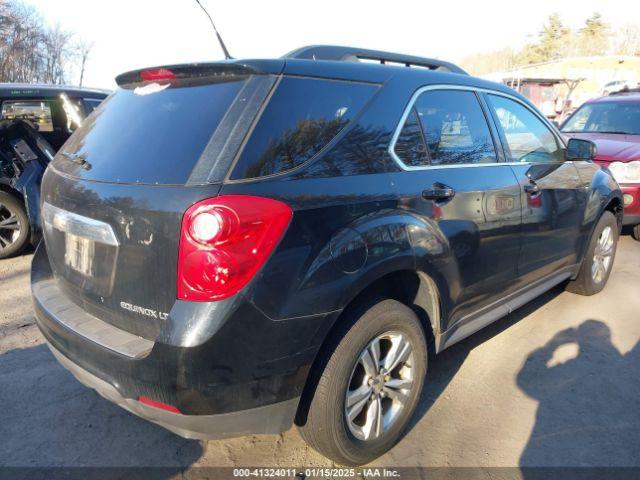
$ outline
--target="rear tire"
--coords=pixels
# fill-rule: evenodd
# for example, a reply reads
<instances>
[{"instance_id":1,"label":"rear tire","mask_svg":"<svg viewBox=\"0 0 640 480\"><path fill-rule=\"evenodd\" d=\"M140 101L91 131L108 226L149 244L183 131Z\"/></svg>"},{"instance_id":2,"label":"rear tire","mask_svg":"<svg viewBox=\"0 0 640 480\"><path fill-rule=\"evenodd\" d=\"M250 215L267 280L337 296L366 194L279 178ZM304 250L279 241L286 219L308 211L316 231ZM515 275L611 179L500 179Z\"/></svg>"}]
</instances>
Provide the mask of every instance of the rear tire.
<instances>
[{"instance_id":1,"label":"rear tire","mask_svg":"<svg viewBox=\"0 0 640 480\"><path fill-rule=\"evenodd\" d=\"M371 461L392 448L403 434L418 404L427 368L427 348L423 329L417 316L409 307L395 300L384 300L369 307L353 313L335 337L333 346L325 351L318 373L318 383L310 403L305 424L299 427L302 437L313 448L330 459L345 465L360 465Z\"/></svg>"},{"instance_id":2,"label":"rear tire","mask_svg":"<svg viewBox=\"0 0 640 480\"><path fill-rule=\"evenodd\" d=\"M632 238L637 241L640 241L640 224L636 225L635 225L632 230L631 233Z\"/></svg>"},{"instance_id":3,"label":"rear tire","mask_svg":"<svg viewBox=\"0 0 640 480\"><path fill-rule=\"evenodd\" d=\"M30 230L28 217L24 206L21 202L11 195L5 192L0 192L0 259L6 258L19 253L24 249L28 242L30 237Z\"/></svg>"},{"instance_id":4,"label":"rear tire","mask_svg":"<svg viewBox=\"0 0 640 480\"><path fill-rule=\"evenodd\" d=\"M605 287L612 269L615 256L619 232L618 224L615 216L610 211L605 211L598 222L594 231L583 260L581 268L577 278L568 284L567 290L573 293L588 296L598 293Z\"/></svg>"}]
</instances>

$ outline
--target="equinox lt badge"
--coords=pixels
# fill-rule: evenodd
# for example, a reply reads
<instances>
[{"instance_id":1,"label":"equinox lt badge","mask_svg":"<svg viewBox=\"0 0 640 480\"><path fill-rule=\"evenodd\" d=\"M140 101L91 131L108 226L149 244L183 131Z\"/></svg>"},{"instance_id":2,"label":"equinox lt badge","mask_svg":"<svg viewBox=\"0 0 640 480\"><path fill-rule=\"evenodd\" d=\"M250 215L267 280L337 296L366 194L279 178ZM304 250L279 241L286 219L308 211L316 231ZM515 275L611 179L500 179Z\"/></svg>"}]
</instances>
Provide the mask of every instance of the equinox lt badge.
<instances>
[{"instance_id":1,"label":"equinox lt badge","mask_svg":"<svg viewBox=\"0 0 640 480\"><path fill-rule=\"evenodd\" d=\"M137 313L150 317L154 318L158 318L164 320L168 318L168 313L162 312L158 312L155 310L135 305L126 302L120 301L120 307L124 309L132 312Z\"/></svg>"}]
</instances>

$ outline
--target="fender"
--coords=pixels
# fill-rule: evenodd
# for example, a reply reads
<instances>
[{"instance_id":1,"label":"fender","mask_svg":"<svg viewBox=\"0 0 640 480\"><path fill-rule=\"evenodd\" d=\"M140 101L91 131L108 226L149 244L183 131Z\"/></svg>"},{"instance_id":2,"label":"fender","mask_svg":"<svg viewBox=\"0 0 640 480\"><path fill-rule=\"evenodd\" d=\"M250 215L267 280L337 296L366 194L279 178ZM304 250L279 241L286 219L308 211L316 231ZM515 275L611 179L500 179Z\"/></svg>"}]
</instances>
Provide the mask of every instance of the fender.
<instances>
[{"instance_id":1,"label":"fender","mask_svg":"<svg viewBox=\"0 0 640 480\"><path fill-rule=\"evenodd\" d=\"M598 221L611 202L617 200L619 205L618 209L615 213L618 218L618 221L621 226L621 219L623 200L622 192L619 186L608 169L592 162L575 162L580 176L587 192L586 204L582 221L583 228L586 234L581 245L578 258L583 259L594 230Z\"/></svg>"},{"instance_id":2,"label":"fender","mask_svg":"<svg viewBox=\"0 0 640 480\"><path fill-rule=\"evenodd\" d=\"M31 232L31 244L36 247L41 237L40 202L40 183L44 169L38 162L28 162L24 171L14 184L14 188L21 196L24 202L29 220Z\"/></svg>"}]
</instances>

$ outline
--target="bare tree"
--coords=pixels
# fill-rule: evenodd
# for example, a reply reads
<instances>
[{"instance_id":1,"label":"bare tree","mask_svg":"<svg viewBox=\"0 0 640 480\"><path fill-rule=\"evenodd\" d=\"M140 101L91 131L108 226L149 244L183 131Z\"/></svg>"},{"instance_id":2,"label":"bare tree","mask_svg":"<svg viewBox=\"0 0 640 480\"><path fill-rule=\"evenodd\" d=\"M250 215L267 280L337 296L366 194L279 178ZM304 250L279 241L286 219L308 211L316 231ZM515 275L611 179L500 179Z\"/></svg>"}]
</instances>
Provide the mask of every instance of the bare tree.
<instances>
[{"instance_id":1,"label":"bare tree","mask_svg":"<svg viewBox=\"0 0 640 480\"><path fill-rule=\"evenodd\" d=\"M41 82L57 84L65 83L68 79L69 70L79 57L79 47L72 33L64 30L58 25L50 27L43 22L42 18L33 8L25 6L20 0L0 0L0 82Z\"/></svg>"},{"instance_id":2,"label":"bare tree","mask_svg":"<svg viewBox=\"0 0 640 480\"><path fill-rule=\"evenodd\" d=\"M640 25L636 24L627 24L619 31L616 48L616 53L624 55L633 55L640 56Z\"/></svg>"},{"instance_id":3,"label":"bare tree","mask_svg":"<svg viewBox=\"0 0 640 480\"><path fill-rule=\"evenodd\" d=\"M93 47L93 42L80 42L78 45L78 49L81 61L80 73L79 86L82 87L83 83L85 69L88 58L91 51Z\"/></svg>"}]
</instances>

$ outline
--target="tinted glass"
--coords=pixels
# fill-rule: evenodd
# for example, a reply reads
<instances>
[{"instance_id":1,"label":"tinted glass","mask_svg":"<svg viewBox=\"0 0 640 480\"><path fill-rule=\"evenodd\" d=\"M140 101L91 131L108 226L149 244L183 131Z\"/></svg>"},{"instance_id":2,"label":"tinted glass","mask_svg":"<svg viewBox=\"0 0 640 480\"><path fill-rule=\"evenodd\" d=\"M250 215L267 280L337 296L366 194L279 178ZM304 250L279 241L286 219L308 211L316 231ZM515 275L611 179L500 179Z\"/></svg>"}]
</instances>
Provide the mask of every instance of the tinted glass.
<instances>
[{"instance_id":1,"label":"tinted glass","mask_svg":"<svg viewBox=\"0 0 640 480\"><path fill-rule=\"evenodd\" d=\"M379 87L373 85L348 82L302 78L284 77L279 84L252 133L237 163L231 178L238 179L259 177L283 172L299 166L314 156L336 136L362 108Z\"/></svg>"},{"instance_id":2,"label":"tinted glass","mask_svg":"<svg viewBox=\"0 0 640 480\"><path fill-rule=\"evenodd\" d=\"M99 99L92 99L86 98L84 99L86 114L88 115L94 110L98 107L103 100Z\"/></svg>"},{"instance_id":3,"label":"tinted glass","mask_svg":"<svg viewBox=\"0 0 640 480\"><path fill-rule=\"evenodd\" d=\"M511 156L510 160L517 162L560 162L564 160L564 153L552 132L533 112L518 102L509 99L501 96L489 95L490 102L496 114L505 136Z\"/></svg>"},{"instance_id":4,"label":"tinted glass","mask_svg":"<svg viewBox=\"0 0 640 480\"><path fill-rule=\"evenodd\" d=\"M8 100L3 102L0 117L3 120L23 119L28 121L37 127L39 132L52 132L54 128L53 124L51 102L43 100Z\"/></svg>"},{"instance_id":5,"label":"tinted glass","mask_svg":"<svg viewBox=\"0 0 640 480\"><path fill-rule=\"evenodd\" d=\"M412 108L399 135L394 147L396 155L408 166L421 166L428 165L429 163L424 139L416 110Z\"/></svg>"},{"instance_id":6,"label":"tinted glass","mask_svg":"<svg viewBox=\"0 0 640 480\"><path fill-rule=\"evenodd\" d=\"M562 132L591 132L625 134L640 135L640 101L636 102L613 102L608 102L587 104L578 109L562 128Z\"/></svg>"},{"instance_id":7,"label":"tinted glass","mask_svg":"<svg viewBox=\"0 0 640 480\"><path fill-rule=\"evenodd\" d=\"M58 155L54 162L55 168L85 179L124 183L184 184L216 128L244 83L244 79L237 76L235 80L196 86L185 86L177 80L167 88L158 87L154 89L153 84L137 88L120 88L91 114L65 145L63 153L78 157L86 161L84 168L78 168L63 155Z\"/></svg>"},{"instance_id":8,"label":"tinted glass","mask_svg":"<svg viewBox=\"0 0 640 480\"><path fill-rule=\"evenodd\" d=\"M463 91L428 91L419 96L415 105L422 126L431 165L488 163L492 163L497 161L492 137L484 114L477 98L473 92Z\"/></svg>"}]
</instances>

